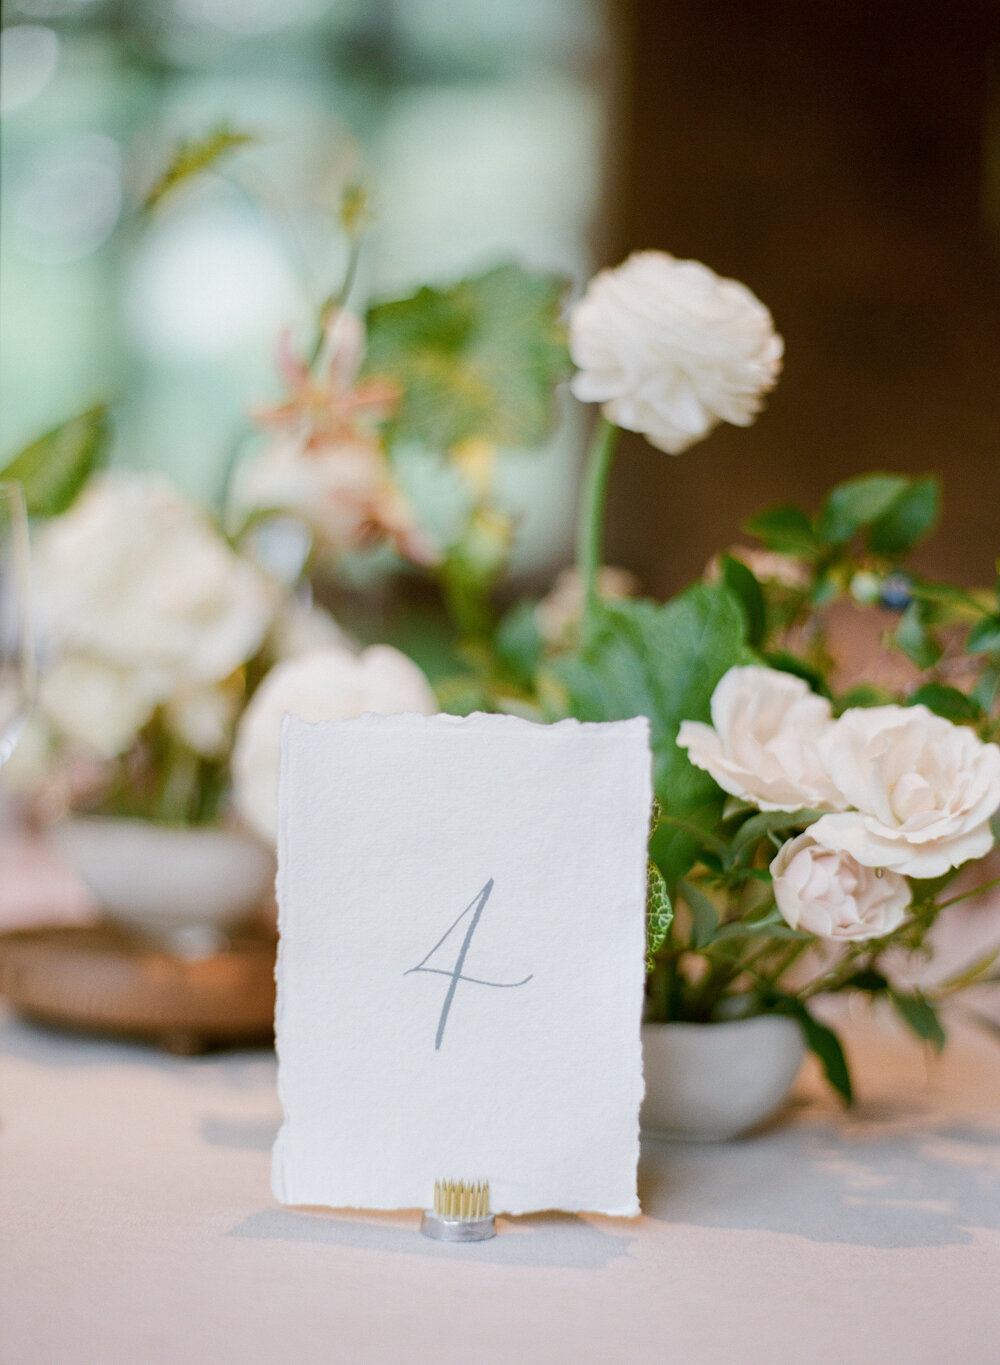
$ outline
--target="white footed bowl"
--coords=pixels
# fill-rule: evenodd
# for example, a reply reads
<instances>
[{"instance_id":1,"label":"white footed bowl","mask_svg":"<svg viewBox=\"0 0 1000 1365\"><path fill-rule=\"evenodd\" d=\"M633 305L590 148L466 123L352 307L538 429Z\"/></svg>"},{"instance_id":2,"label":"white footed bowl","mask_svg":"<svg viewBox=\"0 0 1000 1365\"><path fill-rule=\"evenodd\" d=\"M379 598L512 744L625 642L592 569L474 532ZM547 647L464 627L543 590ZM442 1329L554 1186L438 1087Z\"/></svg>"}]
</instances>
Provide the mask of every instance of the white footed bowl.
<instances>
[{"instance_id":1,"label":"white footed bowl","mask_svg":"<svg viewBox=\"0 0 1000 1365\"><path fill-rule=\"evenodd\" d=\"M788 1098L806 1052L797 1021L780 1015L764 1015L717 1023L647 1023L641 1028L646 1092L639 1119L644 1133L686 1140L713 1141L728 1139L750 1130L778 1111Z\"/></svg>"},{"instance_id":2,"label":"white footed bowl","mask_svg":"<svg viewBox=\"0 0 1000 1365\"><path fill-rule=\"evenodd\" d=\"M243 832L216 827L176 828L134 819L71 816L54 826L50 834L57 848L78 873L109 917L128 927L168 933L195 925L221 930L254 912L274 883L275 861L272 852Z\"/></svg>"}]
</instances>

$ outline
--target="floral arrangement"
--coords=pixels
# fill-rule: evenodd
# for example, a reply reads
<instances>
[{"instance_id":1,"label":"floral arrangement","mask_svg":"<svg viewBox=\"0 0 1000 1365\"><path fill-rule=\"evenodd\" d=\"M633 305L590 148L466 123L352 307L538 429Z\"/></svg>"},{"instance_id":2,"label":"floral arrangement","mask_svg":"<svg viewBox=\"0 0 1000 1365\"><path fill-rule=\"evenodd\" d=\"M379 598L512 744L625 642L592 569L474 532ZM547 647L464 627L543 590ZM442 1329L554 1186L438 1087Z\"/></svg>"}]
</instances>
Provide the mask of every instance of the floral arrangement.
<instances>
[{"instance_id":1,"label":"floral arrangement","mask_svg":"<svg viewBox=\"0 0 1000 1365\"><path fill-rule=\"evenodd\" d=\"M938 917L980 888L954 890L952 880L994 847L1000 783L1000 594L925 580L911 569L908 557L938 516L935 479L876 473L834 487L815 516L791 505L767 510L746 524L759 543L720 554L699 580L665 604L639 598L631 575L601 564L605 499L619 429L641 433L658 450L678 456L721 422L750 425L780 373L783 344L765 307L744 285L658 251L645 251L596 276L566 316L563 280L505 265L453 286L373 305L361 319L345 308L351 277L318 306L315 333L300 355L286 338L279 349L284 397L253 414L256 442L235 469L214 517L155 476L101 470L108 422L103 408L84 413L19 454L4 472L24 482L37 525L34 571L45 655L35 735L20 757L41 805L80 805L181 823L239 817L265 839L274 838L278 729L287 709L312 720L370 712L499 709L539 720L651 718L656 799L649 840L648 1017L713 1021L770 1011L796 1017L834 1087L850 1099L850 1072L834 1031L813 1012L816 998L850 991L887 998L922 1040L944 1043L937 1005L958 988L993 978L1000 948L930 991L899 967L928 957ZM496 489L502 450L541 444L552 424L554 388L568 376L575 398L601 407L581 492L577 561L546 597L499 609L497 591L517 528ZM358 557L425 580L439 593L448 646L426 669L384 641L362 648L317 601ZM454 493L450 528L429 528L406 489L405 453L418 445ZM841 650L844 619L877 625L864 682L852 675ZM238 143L208 141L173 163L151 204ZM353 195L341 222L357 257L361 216Z\"/></svg>"}]
</instances>

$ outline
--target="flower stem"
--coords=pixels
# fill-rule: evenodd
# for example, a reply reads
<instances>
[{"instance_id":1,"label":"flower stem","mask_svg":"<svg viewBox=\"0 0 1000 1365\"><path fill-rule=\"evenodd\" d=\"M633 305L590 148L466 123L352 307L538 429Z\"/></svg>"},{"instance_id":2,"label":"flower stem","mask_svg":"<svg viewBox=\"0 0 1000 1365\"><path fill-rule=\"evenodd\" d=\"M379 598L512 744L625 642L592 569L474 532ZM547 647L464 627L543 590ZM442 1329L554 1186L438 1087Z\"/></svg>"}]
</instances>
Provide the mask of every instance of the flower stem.
<instances>
[{"instance_id":1,"label":"flower stem","mask_svg":"<svg viewBox=\"0 0 1000 1365\"><path fill-rule=\"evenodd\" d=\"M936 905L936 910L940 911L964 900L972 898L984 893L1000 884L1000 877L990 880L965 892L950 898Z\"/></svg>"},{"instance_id":2,"label":"flower stem","mask_svg":"<svg viewBox=\"0 0 1000 1365\"><path fill-rule=\"evenodd\" d=\"M602 558L607 487L619 429L602 417L598 422L585 468L580 505L577 542L577 565L584 592L583 617L583 638L585 642L593 636L598 606L598 577Z\"/></svg>"}]
</instances>

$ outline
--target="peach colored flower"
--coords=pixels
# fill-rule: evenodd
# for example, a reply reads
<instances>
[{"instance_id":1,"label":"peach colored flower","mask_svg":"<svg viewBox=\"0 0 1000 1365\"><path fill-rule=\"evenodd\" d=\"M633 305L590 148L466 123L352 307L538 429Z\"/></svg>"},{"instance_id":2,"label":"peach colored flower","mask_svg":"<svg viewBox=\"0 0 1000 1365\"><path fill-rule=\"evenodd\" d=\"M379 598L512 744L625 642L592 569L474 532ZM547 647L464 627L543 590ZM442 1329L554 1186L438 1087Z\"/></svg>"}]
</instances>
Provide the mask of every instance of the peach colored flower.
<instances>
[{"instance_id":1,"label":"peach colored flower","mask_svg":"<svg viewBox=\"0 0 1000 1365\"><path fill-rule=\"evenodd\" d=\"M813 693L802 679L780 671L754 665L731 668L716 686L711 701L712 725L693 721L682 722L676 743L687 750L691 762L708 772L723 789L766 810L792 811L803 808L841 810L847 804L829 778L820 753L820 742L832 723L830 703Z\"/></svg>"},{"instance_id":2,"label":"peach colored flower","mask_svg":"<svg viewBox=\"0 0 1000 1365\"><path fill-rule=\"evenodd\" d=\"M811 835L827 848L848 852L860 863L923 878L935 877L987 852L994 845L989 820L1000 805L1000 747L983 743L969 727L957 726L923 706L890 706L848 710L825 734L821 747L827 769L845 805L855 808L823 817L811 827Z\"/></svg>"},{"instance_id":3,"label":"peach colored flower","mask_svg":"<svg viewBox=\"0 0 1000 1365\"><path fill-rule=\"evenodd\" d=\"M890 934L904 922L912 898L909 885L903 876L888 870L879 875L873 868L861 865L847 853L828 849L819 844L806 832L784 844L770 866L776 903L783 917L791 927L833 939L859 941Z\"/></svg>"}]
</instances>

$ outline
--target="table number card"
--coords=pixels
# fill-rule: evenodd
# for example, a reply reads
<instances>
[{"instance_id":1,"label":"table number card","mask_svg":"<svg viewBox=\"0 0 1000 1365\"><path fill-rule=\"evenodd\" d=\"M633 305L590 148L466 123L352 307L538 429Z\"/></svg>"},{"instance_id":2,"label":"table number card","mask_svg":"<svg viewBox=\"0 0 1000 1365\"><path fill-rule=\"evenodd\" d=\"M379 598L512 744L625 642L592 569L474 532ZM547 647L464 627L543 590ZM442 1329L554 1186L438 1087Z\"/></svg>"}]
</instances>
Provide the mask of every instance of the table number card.
<instances>
[{"instance_id":1,"label":"table number card","mask_svg":"<svg viewBox=\"0 0 1000 1365\"><path fill-rule=\"evenodd\" d=\"M547 1208L635 1216L639 1105L643 1089L639 1031L644 968L646 845L652 795L647 721L542 726L508 716L378 716L311 724L287 716L282 735L279 856L280 937L276 1029L284 1122L274 1149L272 1187L282 1204L404 1209L428 1205L436 1179L489 1180L494 1210L518 1214Z\"/></svg>"}]
</instances>

